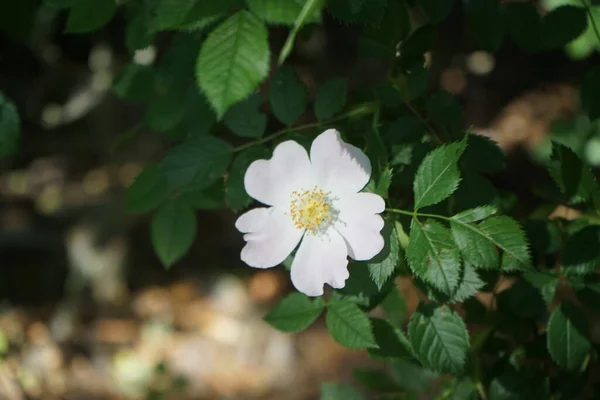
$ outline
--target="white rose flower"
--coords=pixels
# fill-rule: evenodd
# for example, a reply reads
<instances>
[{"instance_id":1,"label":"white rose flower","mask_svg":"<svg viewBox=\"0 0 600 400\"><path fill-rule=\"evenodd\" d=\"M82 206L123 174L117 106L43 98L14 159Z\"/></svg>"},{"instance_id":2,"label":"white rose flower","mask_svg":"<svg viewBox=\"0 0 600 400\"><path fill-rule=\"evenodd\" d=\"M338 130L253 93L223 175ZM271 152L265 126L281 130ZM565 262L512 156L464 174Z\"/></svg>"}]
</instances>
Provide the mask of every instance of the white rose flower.
<instances>
[{"instance_id":1,"label":"white rose flower","mask_svg":"<svg viewBox=\"0 0 600 400\"><path fill-rule=\"evenodd\" d=\"M295 141L286 141L276 147L270 160L256 160L248 167L244 182L247 193L253 198L271 207L252 209L239 217L235 224L247 243L241 252L241 259L251 267L260 268L270 268L282 263L300 243L291 267L291 279L296 289L310 296L319 296L323 294L323 285L327 283L334 288L343 288L349 275L347 255L356 260L369 260L380 252L385 244L380 232L385 224L379 213L384 212L385 204L381 197L372 193L359 193L370 180L371 166L368 157L359 149L343 141L336 130L330 129L319 135L312 143L309 156L304 148Z\"/></svg>"}]
</instances>

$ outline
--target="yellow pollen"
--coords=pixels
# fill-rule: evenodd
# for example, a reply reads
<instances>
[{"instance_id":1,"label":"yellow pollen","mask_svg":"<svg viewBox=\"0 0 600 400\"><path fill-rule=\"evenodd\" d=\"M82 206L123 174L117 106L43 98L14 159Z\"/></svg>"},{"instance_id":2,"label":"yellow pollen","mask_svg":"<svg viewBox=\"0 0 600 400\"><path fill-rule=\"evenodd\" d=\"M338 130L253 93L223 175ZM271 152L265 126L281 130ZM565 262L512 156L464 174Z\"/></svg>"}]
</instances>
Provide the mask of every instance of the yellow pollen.
<instances>
[{"instance_id":1,"label":"yellow pollen","mask_svg":"<svg viewBox=\"0 0 600 400\"><path fill-rule=\"evenodd\" d=\"M330 197L316 186L311 190L307 190L295 191L291 193L290 209L289 213L297 229L305 229L313 234L315 234L327 227L334 220L330 204Z\"/></svg>"}]
</instances>

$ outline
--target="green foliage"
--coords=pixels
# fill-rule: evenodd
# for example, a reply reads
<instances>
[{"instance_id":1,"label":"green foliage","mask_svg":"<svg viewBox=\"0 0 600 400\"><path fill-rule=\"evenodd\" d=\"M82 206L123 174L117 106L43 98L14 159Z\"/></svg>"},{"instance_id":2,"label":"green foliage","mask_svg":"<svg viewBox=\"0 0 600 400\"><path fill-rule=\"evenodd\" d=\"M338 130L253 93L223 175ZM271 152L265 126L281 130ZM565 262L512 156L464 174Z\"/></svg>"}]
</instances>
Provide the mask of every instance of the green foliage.
<instances>
[{"instance_id":1,"label":"green foliage","mask_svg":"<svg viewBox=\"0 0 600 400\"><path fill-rule=\"evenodd\" d=\"M580 370L587 354L591 347L589 337L587 323L585 317L578 308L568 301L563 301L552 313L548 322L547 345L552 358L557 362L559 366L568 370Z\"/></svg>"},{"instance_id":2,"label":"green foliage","mask_svg":"<svg viewBox=\"0 0 600 400\"><path fill-rule=\"evenodd\" d=\"M268 152L266 148L261 146L249 148L237 154L231 166L227 180L226 198L229 205L232 209L240 209L249 205L252 200L247 194L244 187L244 177L246 170L251 163L258 159L263 159L268 157Z\"/></svg>"},{"instance_id":3,"label":"green foliage","mask_svg":"<svg viewBox=\"0 0 600 400\"><path fill-rule=\"evenodd\" d=\"M307 1L303 0L292 0L288 1L270 0L246 0L246 2L251 11L264 21L271 24L277 24L292 25L298 17ZM318 23L321 19L321 10L318 8L313 8L306 18L305 23Z\"/></svg>"},{"instance_id":4,"label":"green foliage","mask_svg":"<svg viewBox=\"0 0 600 400\"><path fill-rule=\"evenodd\" d=\"M469 345L469 337L465 325L460 316L446 306L436 307L432 304L421 303L411 319L408 329L410 341L424 366L435 371L460 374L463 370Z\"/></svg>"},{"instance_id":5,"label":"green foliage","mask_svg":"<svg viewBox=\"0 0 600 400\"><path fill-rule=\"evenodd\" d=\"M471 1L467 3L467 13L469 25L474 39L480 48L490 52L494 52L498 50L502 44L505 34L507 28L504 14L499 1L495 0L482 0L478 1Z\"/></svg>"},{"instance_id":6,"label":"green foliage","mask_svg":"<svg viewBox=\"0 0 600 400\"><path fill-rule=\"evenodd\" d=\"M269 58L270 54L267 37L267 29L254 15L246 11L241 11L230 17L210 33L203 45L199 54L196 69L196 76L199 85L204 92L219 118L222 118L229 107L247 97L267 75L269 68Z\"/></svg>"},{"instance_id":7,"label":"green foliage","mask_svg":"<svg viewBox=\"0 0 600 400\"><path fill-rule=\"evenodd\" d=\"M113 82L113 91L122 99L134 102L138 102L147 101L153 94L155 83L155 72L152 67L135 64L129 64L123 68L115 78Z\"/></svg>"},{"instance_id":8,"label":"green foliage","mask_svg":"<svg viewBox=\"0 0 600 400\"><path fill-rule=\"evenodd\" d=\"M326 317L326 325L333 338L339 343L346 347L353 349L363 349L373 347L377 347L370 322L368 316L354 303L348 300L342 299L332 301L328 307Z\"/></svg>"},{"instance_id":9,"label":"green foliage","mask_svg":"<svg viewBox=\"0 0 600 400\"><path fill-rule=\"evenodd\" d=\"M126 209L128 212L143 213L150 211L157 207L169 197L171 191L166 181L159 173L159 165L153 164L146 167L136 178L132 185L128 188L126 200Z\"/></svg>"},{"instance_id":10,"label":"green foliage","mask_svg":"<svg viewBox=\"0 0 600 400\"><path fill-rule=\"evenodd\" d=\"M325 307L323 300L319 298L312 300L304 295L296 292L289 295L282 300L264 317L265 321L279 330L286 332L298 332L304 330L314 322L321 313Z\"/></svg>"},{"instance_id":11,"label":"green foliage","mask_svg":"<svg viewBox=\"0 0 600 400\"><path fill-rule=\"evenodd\" d=\"M318 89L314 106L314 113L318 120L323 120L331 117L342 110L346 101L347 89L347 85L345 80L341 78L335 78L326 82Z\"/></svg>"},{"instance_id":12,"label":"green foliage","mask_svg":"<svg viewBox=\"0 0 600 400\"><path fill-rule=\"evenodd\" d=\"M419 4L423 9L428 17L430 23L436 24L446 19L452 10L454 4L454 0L419 0Z\"/></svg>"},{"instance_id":13,"label":"green foliage","mask_svg":"<svg viewBox=\"0 0 600 400\"><path fill-rule=\"evenodd\" d=\"M181 259L189 249L193 243L196 233L196 218L193 210L182 201L176 199L169 202L159 209L152 219L152 243L156 253L163 265L168 268Z\"/></svg>"},{"instance_id":14,"label":"green foliage","mask_svg":"<svg viewBox=\"0 0 600 400\"><path fill-rule=\"evenodd\" d=\"M21 132L21 124L18 112L14 104L7 99L0 93L0 157L9 156L15 154L19 147Z\"/></svg>"},{"instance_id":15,"label":"green foliage","mask_svg":"<svg viewBox=\"0 0 600 400\"><path fill-rule=\"evenodd\" d=\"M117 9L117 3L113 0L81 0L79 1L74 1L69 4L69 13L65 28L65 33L85 33L94 31L106 25L113 17Z\"/></svg>"},{"instance_id":16,"label":"green foliage","mask_svg":"<svg viewBox=\"0 0 600 400\"><path fill-rule=\"evenodd\" d=\"M282 67L273 77L269 87L269 101L274 115L287 126L291 126L302 115L306 108L307 99L305 86L300 80L294 70L288 67Z\"/></svg>"},{"instance_id":17,"label":"green foliage","mask_svg":"<svg viewBox=\"0 0 600 400\"><path fill-rule=\"evenodd\" d=\"M600 89L600 68L597 67L589 70L585 75L580 92L582 109L587 113L591 120L597 120L600 116L600 96L598 96Z\"/></svg>"},{"instance_id":18,"label":"green foliage","mask_svg":"<svg viewBox=\"0 0 600 400\"><path fill-rule=\"evenodd\" d=\"M367 263L371 278L380 290L388 280L394 273L396 269L402 261L400 245L396 231L393 222L387 221L382 233L386 241L384 249L376 256Z\"/></svg>"},{"instance_id":19,"label":"green foliage","mask_svg":"<svg viewBox=\"0 0 600 400\"><path fill-rule=\"evenodd\" d=\"M260 112L260 108L262 101L260 94L254 94L230 108L224 116L224 123L238 136L250 138L259 138L264 134L267 123L267 119L266 115Z\"/></svg>"},{"instance_id":20,"label":"green foliage","mask_svg":"<svg viewBox=\"0 0 600 400\"><path fill-rule=\"evenodd\" d=\"M321 395L320 400L365 400L361 393L350 387L350 386L330 383L324 383L321 388Z\"/></svg>"}]
</instances>

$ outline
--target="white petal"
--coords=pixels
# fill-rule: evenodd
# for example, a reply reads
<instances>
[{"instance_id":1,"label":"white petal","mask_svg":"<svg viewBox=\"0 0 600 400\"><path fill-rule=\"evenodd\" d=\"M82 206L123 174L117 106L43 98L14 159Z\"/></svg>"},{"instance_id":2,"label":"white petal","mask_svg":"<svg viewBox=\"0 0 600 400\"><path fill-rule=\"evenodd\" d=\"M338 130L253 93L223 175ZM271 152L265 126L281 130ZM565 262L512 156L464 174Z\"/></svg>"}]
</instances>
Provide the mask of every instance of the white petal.
<instances>
[{"instance_id":1,"label":"white petal","mask_svg":"<svg viewBox=\"0 0 600 400\"><path fill-rule=\"evenodd\" d=\"M247 243L241 253L241 259L251 267L260 268L268 268L273 267L283 262L288 255L293 251L301 239L304 231L296 228L289 216L284 214L284 211L272 207L270 208L259 208L253 209L245 213L238 218L235 225L238 230L245 234L244 239Z\"/></svg>"},{"instance_id":2,"label":"white petal","mask_svg":"<svg viewBox=\"0 0 600 400\"><path fill-rule=\"evenodd\" d=\"M346 245L342 237L335 230L331 229L326 234L321 236L305 235L295 256L291 269L291 280L295 287L300 291L309 296L319 296L323 294L323 285L326 283L335 288L342 288L349 275L347 267L348 262Z\"/></svg>"},{"instance_id":3,"label":"white petal","mask_svg":"<svg viewBox=\"0 0 600 400\"><path fill-rule=\"evenodd\" d=\"M369 159L361 150L356 147L346 143L341 138L339 132L333 129L329 129L322 133L313 141L310 152L311 162L320 186L324 191L330 191L337 196L346 194L359 192L369 181L371 174L371 165Z\"/></svg>"},{"instance_id":4,"label":"white petal","mask_svg":"<svg viewBox=\"0 0 600 400\"><path fill-rule=\"evenodd\" d=\"M244 182L246 192L253 198L267 205L282 206L288 207L291 192L295 190L312 188L315 183L307 152L301 145L294 141L285 141L276 147L270 160L257 160L250 164L246 172Z\"/></svg>"},{"instance_id":5,"label":"white petal","mask_svg":"<svg viewBox=\"0 0 600 400\"><path fill-rule=\"evenodd\" d=\"M334 224L335 229L342 235L348 246L348 252L351 258L355 260L369 260L380 252L384 246L384 240L380 232L384 225L383 218L377 214L384 211L385 207L385 201L379 196L372 193L359 193L346 196L336 202L335 206L339 213L337 220Z\"/></svg>"}]
</instances>

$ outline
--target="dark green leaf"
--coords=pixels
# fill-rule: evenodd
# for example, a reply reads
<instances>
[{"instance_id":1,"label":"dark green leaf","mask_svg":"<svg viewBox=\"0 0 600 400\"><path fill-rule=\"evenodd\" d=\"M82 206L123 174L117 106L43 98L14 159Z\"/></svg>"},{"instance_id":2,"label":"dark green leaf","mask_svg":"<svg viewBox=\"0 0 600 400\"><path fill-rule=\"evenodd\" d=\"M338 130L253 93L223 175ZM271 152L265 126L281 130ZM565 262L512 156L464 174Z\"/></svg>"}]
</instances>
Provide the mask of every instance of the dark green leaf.
<instances>
[{"instance_id":1,"label":"dark green leaf","mask_svg":"<svg viewBox=\"0 0 600 400\"><path fill-rule=\"evenodd\" d=\"M263 146L253 146L241 152L235 157L228 175L227 181L226 198L229 205L233 210L241 209L249 205L252 200L245 190L244 183L244 179L245 173L249 165L254 161L258 159L266 159L268 156L268 150Z\"/></svg>"},{"instance_id":2,"label":"dark green leaf","mask_svg":"<svg viewBox=\"0 0 600 400\"><path fill-rule=\"evenodd\" d=\"M283 299L264 317L264 320L277 329L286 332L299 332L310 326L319 316L325 307L325 303L320 297L313 300L298 292L294 292Z\"/></svg>"},{"instance_id":3,"label":"dark green leaf","mask_svg":"<svg viewBox=\"0 0 600 400\"><path fill-rule=\"evenodd\" d=\"M441 146L429 153L421 163L417 171L414 182L414 204L415 210L420 208L439 203L451 195L458 187L460 179L460 174L457 163L465 148L466 143L463 141Z\"/></svg>"},{"instance_id":4,"label":"dark green leaf","mask_svg":"<svg viewBox=\"0 0 600 400\"><path fill-rule=\"evenodd\" d=\"M268 31L261 21L248 11L240 11L229 18L212 31L202 45L196 68L196 76L199 84L220 120L229 107L245 98L256 89L258 85L268 74L270 53L268 42Z\"/></svg>"},{"instance_id":5,"label":"dark green leaf","mask_svg":"<svg viewBox=\"0 0 600 400\"><path fill-rule=\"evenodd\" d=\"M321 395L320 400L364 400L364 397L357 391L351 387L346 385L337 384L331 383L323 383L321 387Z\"/></svg>"},{"instance_id":6,"label":"dark green leaf","mask_svg":"<svg viewBox=\"0 0 600 400\"><path fill-rule=\"evenodd\" d=\"M505 155L496 142L487 137L475 134L470 134L467 136L468 140L468 144L464 154L461 159L468 169L483 173L490 173L497 172L504 169L506 166Z\"/></svg>"},{"instance_id":7,"label":"dark green leaf","mask_svg":"<svg viewBox=\"0 0 600 400\"><path fill-rule=\"evenodd\" d=\"M398 392L401 390L398 386L385 372L386 371L371 369L354 369L354 375L358 382L364 387L376 393L391 393Z\"/></svg>"},{"instance_id":8,"label":"dark green leaf","mask_svg":"<svg viewBox=\"0 0 600 400\"><path fill-rule=\"evenodd\" d=\"M587 15L585 9L582 7L570 5L562 5L550 11L542 20L542 36L544 40L543 44L545 49L549 50L561 48L581 35L587 29Z\"/></svg>"},{"instance_id":9,"label":"dark green leaf","mask_svg":"<svg viewBox=\"0 0 600 400\"><path fill-rule=\"evenodd\" d=\"M523 50L533 52L538 51L543 47L542 26L541 18L536 9L534 3L514 2L510 2L505 7L507 14L507 25L512 38L517 45Z\"/></svg>"},{"instance_id":10,"label":"dark green leaf","mask_svg":"<svg viewBox=\"0 0 600 400\"><path fill-rule=\"evenodd\" d=\"M485 284L481 279L473 266L469 263L465 263L463 267L463 271L461 279L458 287L456 291L451 298L451 302L462 302L474 296Z\"/></svg>"},{"instance_id":11,"label":"dark green leaf","mask_svg":"<svg viewBox=\"0 0 600 400\"><path fill-rule=\"evenodd\" d=\"M156 9L153 13L154 17L151 23L151 28L154 32L158 31L178 28L185 18L188 13L194 6L197 0L158 0Z\"/></svg>"},{"instance_id":12,"label":"dark green leaf","mask_svg":"<svg viewBox=\"0 0 600 400\"><path fill-rule=\"evenodd\" d=\"M326 318L326 325L329 331L335 340L342 345L348 348L355 349L363 349L373 347L377 347L368 316L353 302L341 299L332 302L328 307Z\"/></svg>"},{"instance_id":13,"label":"dark green leaf","mask_svg":"<svg viewBox=\"0 0 600 400\"><path fill-rule=\"evenodd\" d=\"M457 214L452 217L452 221L453 220L460 223L470 223L479 221L487 218L497 213L498 211L496 207L490 205L486 205L470 209L468 209Z\"/></svg>"},{"instance_id":14,"label":"dark green leaf","mask_svg":"<svg viewBox=\"0 0 600 400\"><path fill-rule=\"evenodd\" d=\"M596 226L587 226L569 235L564 248L562 260L562 264L564 271L567 275L585 275L594 273L600 261L600 227Z\"/></svg>"},{"instance_id":15,"label":"dark green leaf","mask_svg":"<svg viewBox=\"0 0 600 400\"><path fill-rule=\"evenodd\" d=\"M375 341L377 344L378 348L374 348L368 349L369 354L372 358L381 359L411 358L413 355L412 347L407 338L400 328L391 326L387 321L377 318L373 318L371 319Z\"/></svg>"},{"instance_id":16,"label":"dark green leaf","mask_svg":"<svg viewBox=\"0 0 600 400\"><path fill-rule=\"evenodd\" d=\"M501 292L497 297L498 308L503 312L524 319L539 318L546 310L546 305L539 290L538 290L526 281L522 279L518 279L511 287Z\"/></svg>"},{"instance_id":17,"label":"dark green leaf","mask_svg":"<svg viewBox=\"0 0 600 400\"><path fill-rule=\"evenodd\" d=\"M573 150L563 145L554 142L549 169L552 176L569 202L577 203L593 200L599 196L598 186L594 176L590 168L586 166Z\"/></svg>"},{"instance_id":18,"label":"dark green leaf","mask_svg":"<svg viewBox=\"0 0 600 400\"><path fill-rule=\"evenodd\" d=\"M195 209L211 210L220 208L225 206L225 189L223 180L219 180L209 188L203 189L196 189L185 191L180 194L180 199L189 206Z\"/></svg>"},{"instance_id":19,"label":"dark green leaf","mask_svg":"<svg viewBox=\"0 0 600 400\"><path fill-rule=\"evenodd\" d=\"M0 157L5 156L9 156L15 154L19 148L21 131L21 124L19 115L17 109L14 104L7 99L0 93Z\"/></svg>"},{"instance_id":20,"label":"dark green leaf","mask_svg":"<svg viewBox=\"0 0 600 400\"><path fill-rule=\"evenodd\" d=\"M132 101L145 101L149 100L154 90L155 78L155 72L153 68L149 66L144 66L136 64L129 64L121 70L114 80L112 89L121 99Z\"/></svg>"},{"instance_id":21,"label":"dark green leaf","mask_svg":"<svg viewBox=\"0 0 600 400\"><path fill-rule=\"evenodd\" d=\"M243 0L231 0L209 1L203 1L201 0L194 3L178 26L179 29L194 30L199 30L203 29L219 19L224 18L240 10L243 6Z\"/></svg>"},{"instance_id":22,"label":"dark green leaf","mask_svg":"<svg viewBox=\"0 0 600 400\"><path fill-rule=\"evenodd\" d=\"M258 138L263 135L267 124L267 119L266 115L260 112L259 108L262 102L262 98L260 94L256 93L244 100L232 106L227 112L224 117L224 122L226 126L239 136L250 138Z\"/></svg>"},{"instance_id":23,"label":"dark green leaf","mask_svg":"<svg viewBox=\"0 0 600 400\"><path fill-rule=\"evenodd\" d=\"M216 123L216 116L204 96L200 92L197 87L193 87L188 90L186 99L184 120L185 120L187 127L191 134L191 136L201 136L208 135L213 127Z\"/></svg>"},{"instance_id":24,"label":"dark green leaf","mask_svg":"<svg viewBox=\"0 0 600 400\"><path fill-rule=\"evenodd\" d=\"M380 23L385 13L386 7L386 0L374 0L360 1L353 7L348 2L348 0L327 0L327 6L331 14L336 18L343 22L349 23L370 24L376 25Z\"/></svg>"},{"instance_id":25,"label":"dark green leaf","mask_svg":"<svg viewBox=\"0 0 600 400\"><path fill-rule=\"evenodd\" d=\"M460 374L463 370L469 345L469 337L465 325L460 316L446 306L437 308L432 304L421 303L411 318L408 329L410 342L418 355L420 360L426 367L439 372L446 372L456 374Z\"/></svg>"},{"instance_id":26,"label":"dark green leaf","mask_svg":"<svg viewBox=\"0 0 600 400\"><path fill-rule=\"evenodd\" d=\"M388 126L384 131L383 138L388 142L392 144L411 143L422 139L426 132L426 126L421 120L414 116L410 115L401 117Z\"/></svg>"},{"instance_id":27,"label":"dark green leaf","mask_svg":"<svg viewBox=\"0 0 600 400\"><path fill-rule=\"evenodd\" d=\"M321 120L329 118L333 116L343 109L346 101L347 87L345 79L339 78L335 78L329 80L318 89L316 96L314 107L314 111L317 119Z\"/></svg>"},{"instance_id":28,"label":"dark green leaf","mask_svg":"<svg viewBox=\"0 0 600 400\"><path fill-rule=\"evenodd\" d=\"M151 164L145 168L143 172L137 176L134 182L127 190L126 203L126 209L128 212L143 213L147 212L158 206L167 199L170 194L170 190L164 178L159 173L159 165Z\"/></svg>"},{"instance_id":29,"label":"dark green leaf","mask_svg":"<svg viewBox=\"0 0 600 400\"><path fill-rule=\"evenodd\" d=\"M591 347L589 336L587 323L585 315L573 304L567 301L563 301L552 313L548 322L547 345L551 356L560 366L568 370L575 371L580 369L587 354Z\"/></svg>"},{"instance_id":30,"label":"dark green leaf","mask_svg":"<svg viewBox=\"0 0 600 400\"><path fill-rule=\"evenodd\" d=\"M127 25L125 36L125 41L128 49L132 53L139 49L143 49L150 46L154 39L154 34L150 32L147 22L148 17L143 14L138 14Z\"/></svg>"},{"instance_id":31,"label":"dark green leaf","mask_svg":"<svg viewBox=\"0 0 600 400\"><path fill-rule=\"evenodd\" d=\"M427 105L427 109L430 119L442 126L443 130L453 133L457 132L460 128L462 113L462 106L453 95L446 91L441 91L428 98Z\"/></svg>"},{"instance_id":32,"label":"dark green leaf","mask_svg":"<svg viewBox=\"0 0 600 400\"><path fill-rule=\"evenodd\" d=\"M384 311L389 322L393 325L399 327L403 325L404 320L407 309L407 305L406 300L400 292L395 286L386 297L381 304L381 306Z\"/></svg>"},{"instance_id":33,"label":"dark green leaf","mask_svg":"<svg viewBox=\"0 0 600 400\"><path fill-rule=\"evenodd\" d=\"M459 251L453 241L450 231L435 221L428 221L424 226L415 219L412 220L410 232L410 239L406 254L407 261L412 271L418 276L444 294L448 296L452 295L458 286L461 272L460 265L461 261Z\"/></svg>"},{"instance_id":34,"label":"dark green leaf","mask_svg":"<svg viewBox=\"0 0 600 400\"><path fill-rule=\"evenodd\" d=\"M419 0L419 3L429 18L429 23L436 24L444 20L449 16L454 4L454 0Z\"/></svg>"},{"instance_id":35,"label":"dark green leaf","mask_svg":"<svg viewBox=\"0 0 600 400\"><path fill-rule=\"evenodd\" d=\"M264 21L271 24L281 24L290 25L295 22L307 0L289 0L285 1L277 0L246 0L247 5L251 11ZM319 8L312 9L312 13L307 16L306 23L317 23L321 21L321 13Z\"/></svg>"},{"instance_id":36,"label":"dark green leaf","mask_svg":"<svg viewBox=\"0 0 600 400\"><path fill-rule=\"evenodd\" d=\"M530 257L527 240L519 224L514 220L506 216L497 216L489 218L478 225L476 229L482 235L503 251L501 267L504 271L524 270L530 267Z\"/></svg>"},{"instance_id":37,"label":"dark green leaf","mask_svg":"<svg viewBox=\"0 0 600 400\"><path fill-rule=\"evenodd\" d=\"M165 268L169 268L183 257L193 243L196 235L196 217L192 209L184 203L178 200L174 200L161 207L153 217L151 230L152 242L155 251Z\"/></svg>"},{"instance_id":38,"label":"dark green leaf","mask_svg":"<svg viewBox=\"0 0 600 400\"><path fill-rule=\"evenodd\" d=\"M385 240L385 245L381 252L369 261L368 262L368 267L371 278L380 290L381 289L394 272L401 262L402 259L400 246L394 225L392 221L388 220L381 232Z\"/></svg>"},{"instance_id":39,"label":"dark green leaf","mask_svg":"<svg viewBox=\"0 0 600 400\"><path fill-rule=\"evenodd\" d=\"M233 150L229 144L221 140L208 136L194 137L171 149L161 164L161 173L171 185L178 187L189 187L195 189L201 189L211 186L214 182L220 178L227 168L231 159Z\"/></svg>"},{"instance_id":40,"label":"dark green leaf","mask_svg":"<svg viewBox=\"0 0 600 400\"><path fill-rule=\"evenodd\" d=\"M283 67L275 74L271 81L269 88L269 99L272 112L280 121L289 126L291 126L305 111L307 102L306 89L303 83L301 82L296 73L291 67Z\"/></svg>"},{"instance_id":41,"label":"dark green leaf","mask_svg":"<svg viewBox=\"0 0 600 400\"><path fill-rule=\"evenodd\" d=\"M477 1L471 1L467 3L467 14L469 25L473 34L473 38L481 49L491 52L496 52L502 44L506 30L505 16L498 0L481 0Z\"/></svg>"},{"instance_id":42,"label":"dark green leaf","mask_svg":"<svg viewBox=\"0 0 600 400\"><path fill-rule=\"evenodd\" d=\"M593 122L600 117L600 67L595 67L588 70L584 78L581 86L580 95L581 107Z\"/></svg>"},{"instance_id":43,"label":"dark green leaf","mask_svg":"<svg viewBox=\"0 0 600 400\"><path fill-rule=\"evenodd\" d=\"M183 119L185 111L184 104L185 99L179 91L171 89L164 93L157 93L150 102L146 111L145 120L148 126L155 130L165 132L173 129L179 125Z\"/></svg>"},{"instance_id":44,"label":"dark green leaf","mask_svg":"<svg viewBox=\"0 0 600 400\"><path fill-rule=\"evenodd\" d=\"M85 33L94 31L99 29L108 23L112 18L116 11L117 7L115 0L81 0L74 3L70 10L65 29L65 33Z\"/></svg>"},{"instance_id":45,"label":"dark green leaf","mask_svg":"<svg viewBox=\"0 0 600 400\"><path fill-rule=\"evenodd\" d=\"M453 238L461 253L465 261L477 268L490 269L498 268L499 264L499 258L498 253L492 241L481 231L477 225L455 221L454 220L450 223Z\"/></svg>"},{"instance_id":46,"label":"dark green leaf","mask_svg":"<svg viewBox=\"0 0 600 400\"><path fill-rule=\"evenodd\" d=\"M412 362L399 359L391 362L390 365L392 374L398 384L407 391L421 393L430 392L434 383L438 377L436 374L419 366Z\"/></svg>"}]
</instances>

